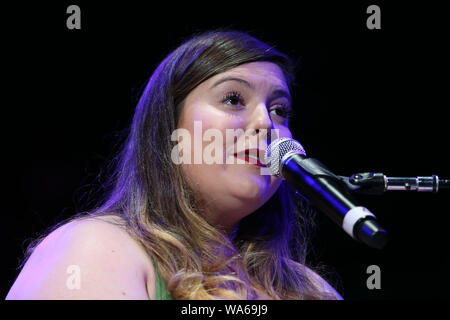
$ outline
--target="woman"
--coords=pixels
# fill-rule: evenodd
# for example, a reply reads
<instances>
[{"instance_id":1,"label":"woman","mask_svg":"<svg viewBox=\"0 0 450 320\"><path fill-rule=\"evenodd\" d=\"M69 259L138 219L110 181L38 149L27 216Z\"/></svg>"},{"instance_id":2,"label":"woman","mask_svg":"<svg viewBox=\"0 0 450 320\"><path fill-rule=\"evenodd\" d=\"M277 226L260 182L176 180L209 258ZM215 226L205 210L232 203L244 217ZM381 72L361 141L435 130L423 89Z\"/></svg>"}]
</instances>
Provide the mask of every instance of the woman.
<instances>
[{"instance_id":1,"label":"woman","mask_svg":"<svg viewBox=\"0 0 450 320\"><path fill-rule=\"evenodd\" d=\"M55 227L49 235L28 249L29 256L7 297L11 299L341 299L340 295L320 276L305 265L307 243L306 230L308 220L289 186L275 177L261 174L261 163L249 162L249 148L260 158L274 131L278 137L290 137L289 119L294 68L289 58L275 49L245 33L233 31L213 31L194 36L171 53L157 68L150 79L137 106L128 137L118 158L116 169L110 180L111 192L95 210L78 216ZM196 124L200 124L203 131L213 129L225 138L215 144L224 147L214 155L223 160L212 163L193 161L195 154L212 143L204 140L199 144L187 139L176 139L176 128L195 136ZM257 137L258 145L249 146L242 142L249 136ZM245 150L235 150L237 145L246 146ZM227 130L232 130L235 134L227 137ZM178 161L180 156L189 161Z\"/></svg>"}]
</instances>

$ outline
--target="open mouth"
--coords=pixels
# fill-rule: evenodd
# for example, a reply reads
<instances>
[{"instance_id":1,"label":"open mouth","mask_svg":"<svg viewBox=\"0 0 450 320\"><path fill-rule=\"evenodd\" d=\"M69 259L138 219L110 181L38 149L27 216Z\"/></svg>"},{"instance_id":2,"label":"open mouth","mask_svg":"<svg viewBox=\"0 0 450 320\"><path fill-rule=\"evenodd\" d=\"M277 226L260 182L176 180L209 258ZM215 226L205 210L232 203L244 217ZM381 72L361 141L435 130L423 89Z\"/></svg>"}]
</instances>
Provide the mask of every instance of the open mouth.
<instances>
[{"instance_id":1,"label":"open mouth","mask_svg":"<svg viewBox=\"0 0 450 320\"><path fill-rule=\"evenodd\" d=\"M266 167L265 163L264 162L264 152L266 152L259 149L248 149L242 152L236 153L235 152L234 156L239 159L246 161L248 163L261 167Z\"/></svg>"}]
</instances>

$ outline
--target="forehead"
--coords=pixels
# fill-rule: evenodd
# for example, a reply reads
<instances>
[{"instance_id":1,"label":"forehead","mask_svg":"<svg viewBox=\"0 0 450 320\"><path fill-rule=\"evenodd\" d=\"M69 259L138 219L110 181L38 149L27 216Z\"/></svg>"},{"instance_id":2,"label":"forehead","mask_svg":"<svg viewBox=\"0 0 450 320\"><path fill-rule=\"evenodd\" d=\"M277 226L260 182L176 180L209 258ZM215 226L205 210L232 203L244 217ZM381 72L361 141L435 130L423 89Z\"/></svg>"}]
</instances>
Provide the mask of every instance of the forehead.
<instances>
[{"instance_id":1,"label":"forehead","mask_svg":"<svg viewBox=\"0 0 450 320\"><path fill-rule=\"evenodd\" d=\"M243 78L250 81L256 85L261 84L267 84L278 87L287 88L285 77L282 70L277 64L270 62L262 61L254 62L243 64L214 76L206 82L213 82L218 79L227 76L234 76L238 77Z\"/></svg>"}]
</instances>

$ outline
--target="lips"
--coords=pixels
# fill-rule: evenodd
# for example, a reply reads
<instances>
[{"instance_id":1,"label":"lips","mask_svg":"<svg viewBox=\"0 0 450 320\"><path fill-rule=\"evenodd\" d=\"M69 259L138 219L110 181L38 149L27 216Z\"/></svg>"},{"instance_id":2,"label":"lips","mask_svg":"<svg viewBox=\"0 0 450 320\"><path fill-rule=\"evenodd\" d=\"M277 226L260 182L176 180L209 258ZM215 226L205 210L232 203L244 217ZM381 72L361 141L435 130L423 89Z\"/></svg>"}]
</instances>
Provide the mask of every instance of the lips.
<instances>
[{"instance_id":1,"label":"lips","mask_svg":"<svg viewBox=\"0 0 450 320\"><path fill-rule=\"evenodd\" d=\"M267 167L264 163L264 153L266 152L260 149L248 149L242 152L236 153L235 152L234 156L239 159L243 160L251 164L261 167Z\"/></svg>"}]
</instances>

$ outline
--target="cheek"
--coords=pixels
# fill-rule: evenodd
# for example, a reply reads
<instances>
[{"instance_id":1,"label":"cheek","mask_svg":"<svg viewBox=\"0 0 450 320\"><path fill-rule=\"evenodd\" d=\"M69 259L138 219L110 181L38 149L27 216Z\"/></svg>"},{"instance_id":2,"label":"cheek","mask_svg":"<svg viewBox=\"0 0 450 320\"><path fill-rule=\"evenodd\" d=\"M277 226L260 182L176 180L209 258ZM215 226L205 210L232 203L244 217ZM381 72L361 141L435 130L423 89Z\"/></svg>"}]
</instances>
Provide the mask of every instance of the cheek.
<instances>
[{"instance_id":1,"label":"cheek","mask_svg":"<svg viewBox=\"0 0 450 320\"><path fill-rule=\"evenodd\" d=\"M179 127L187 130L190 135L190 139L182 139L177 145L185 150L190 150L190 161L182 164L183 171L198 188L209 190L216 184L218 179L222 179L222 176L225 172L226 155L227 151L226 130L238 128L242 125L242 120L237 117L231 116L209 105L192 104L183 110L182 118L180 118ZM215 160L216 152L224 151L221 157L221 164L207 164ZM200 160L200 163L195 163L195 159ZM216 140L216 136L220 136L220 140ZM220 144L222 148L217 145Z\"/></svg>"},{"instance_id":2,"label":"cheek","mask_svg":"<svg viewBox=\"0 0 450 320\"><path fill-rule=\"evenodd\" d=\"M277 129L279 132L279 138L284 138L284 137L288 138L292 138L292 134L290 130L287 126L276 126L275 129ZM278 137L274 137L272 141L276 139Z\"/></svg>"},{"instance_id":3,"label":"cheek","mask_svg":"<svg viewBox=\"0 0 450 320\"><path fill-rule=\"evenodd\" d=\"M203 156L210 155L210 150L213 149L220 150L220 148L216 148L219 144L222 146L223 156L222 163L226 163L227 146L229 147L234 145L240 133L237 129L242 129L245 124L245 120L243 117L224 112L212 106L208 105L195 106L194 104L186 113L182 123L183 127L187 129L191 134L191 146L193 151L201 145L202 150L200 151ZM217 141L216 136L220 136Z\"/></svg>"},{"instance_id":4,"label":"cheek","mask_svg":"<svg viewBox=\"0 0 450 320\"><path fill-rule=\"evenodd\" d=\"M206 104L193 104L188 107L186 107L182 115L180 123L180 127L185 128L192 132L194 128L194 122L201 123L202 128L203 132L209 129L217 129L223 131L224 136L225 138L225 129L234 129L242 127L244 124L244 118L230 114L222 111L218 109L213 106Z\"/></svg>"}]
</instances>

